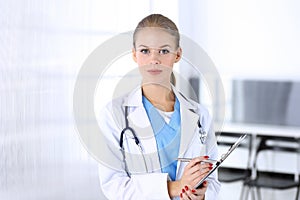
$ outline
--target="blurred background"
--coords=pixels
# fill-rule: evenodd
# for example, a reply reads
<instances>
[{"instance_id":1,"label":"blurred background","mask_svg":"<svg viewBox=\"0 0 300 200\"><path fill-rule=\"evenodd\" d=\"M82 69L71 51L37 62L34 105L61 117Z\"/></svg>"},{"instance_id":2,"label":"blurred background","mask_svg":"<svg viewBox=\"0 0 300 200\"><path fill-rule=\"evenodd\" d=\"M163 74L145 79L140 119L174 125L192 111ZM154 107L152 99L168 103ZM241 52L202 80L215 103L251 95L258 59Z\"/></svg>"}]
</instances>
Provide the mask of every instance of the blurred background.
<instances>
[{"instance_id":1,"label":"blurred background","mask_svg":"<svg viewBox=\"0 0 300 200\"><path fill-rule=\"evenodd\" d=\"M186 1L172 0L161 1L157 0L109 0L62 1L52 0L12 0L8 1L0 0L0 181L0 198L6 200L16 200L53 199L62 200L105 199L100 188L97 170L97 162L89 155L80 142L73 119L73 93L76 77L84 61L95 48L108 39L120 33L133 30L141 19L152 13L160 13L172 19L178 26L181 32L200 45L212 60L220 75L225 92L225 110L224 123L248 123L277 125L298 128L300 124L300 81L300 61L299 57L300 47L300 2L296 0L232 0L228 1L214 0L190 0ZM185 74L193 88L199 101L211 110L221 105L213 105L204 81L183 63L175 67L179 73ZM241 183L223 184L219 199L238 199ZM104 79L110 83L106 93L96 94L105 104L109 99L109 95L117 81L122 75L118 69ZM294 190L282 192L267 191L263 199L290 199L294 194ZM112 63L112 68L125 67L129 70L136 67L129 54ZM184 93L191 94L189 90L181 86Z\"/></svg>"}]
</instances>

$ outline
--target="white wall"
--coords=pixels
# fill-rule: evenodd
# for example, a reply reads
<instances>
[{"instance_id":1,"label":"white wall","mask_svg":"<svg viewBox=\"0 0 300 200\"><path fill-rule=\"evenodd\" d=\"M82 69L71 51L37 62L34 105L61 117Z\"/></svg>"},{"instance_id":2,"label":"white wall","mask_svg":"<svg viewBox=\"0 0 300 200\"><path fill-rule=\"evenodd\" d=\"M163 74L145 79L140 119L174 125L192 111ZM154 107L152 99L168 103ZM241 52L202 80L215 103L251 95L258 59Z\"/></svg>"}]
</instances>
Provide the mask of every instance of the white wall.
<instances>
[{"instance_id":1,"label":"white wall","mask_svg":"<svg viewBox=\"0 0 300 200\"><path fill-rule=\"evenodd\" d=\"M226 104L226 121L231 119L231 83L232 79L242 79L285 80L300 81L300 62L298 58L298 52L300 52L300 15L298 11L300 7L300 2L296 0L268 0L264 1L254 0L245 0L241 1L237 0L223 1L216 0L208 1L201 1L191 0L187 2L179 1L179 25L181 32L194 40L205 50L212 60L221 76L225 90ZM200 97L201 102L210 108L214 107L203 83L202 86L205 94Z\"/></svg>"},{"instance_id":2,"label":"white wall","mask_svg":"<svg viewBox=\"0 0 300 200\"><path fill-rule=\"evenodd\" d=\"M300 81L300 62L299 58L300 46L300 41L299 37L300 33L300 2L297 0L231 0L227 1L215 0L203 1L191 0L189 1L179 1L179 25L181 33L188 36L198 43L208 54L213 61L221 76L225 88L226 102L226 120L230 120L231 116L231 83L232 79L241 79L284 80ZM230 184L223 184L220 196L220 199L239 199L239 194L241 187L241 182ZM293 199L295 194L295 189L283 191L263 190L263 199ZM208 91L204 91L200 99L205 105L211 108L213 107ZM271 155L265 159L266 166L273 166L281 158ZM236 166L247 155L238 154L236 162L229 163ZM285 163L279 167L289 170ZM204 86L202 86L204 90L208 89ZM297 162L293 159L293 163ZM187 69L180 69L184 71Z\"/></svg>"},{"instance_id":3,"label":"white wall","mask_svg":"<svg viewBox=\"0 0 300 200\"><path fill-rule=\"evenodd\" d=\"M263 1L255 0L239 0L221 1L217 0L207 1L192 1L180 3L181 10L180 11L180 25L182 32L197 41L207 52L212 58L222 75L238 77L242 76L267 79L300 79L300 63L298 56L300 49L300 13L299 15L300 2L296 0L267 0Z\"/></svg>"}]
</instances>

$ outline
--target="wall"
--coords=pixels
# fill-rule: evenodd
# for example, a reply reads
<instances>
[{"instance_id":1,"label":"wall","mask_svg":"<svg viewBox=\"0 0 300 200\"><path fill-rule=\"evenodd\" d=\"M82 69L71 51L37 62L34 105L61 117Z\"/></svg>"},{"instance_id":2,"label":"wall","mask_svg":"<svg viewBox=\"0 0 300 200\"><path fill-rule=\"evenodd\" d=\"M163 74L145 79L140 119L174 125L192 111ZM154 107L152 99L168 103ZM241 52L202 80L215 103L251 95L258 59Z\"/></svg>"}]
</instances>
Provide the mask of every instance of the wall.
<instances>
[{"instance_id":1,"label":"wall","mask_svg":"<svg viewBox=\"0 0 300 200\"><path fill-rule=\"evenodd\" d=\"M187 2L183 1L179 1L179 24L182 33L188 36L198 43L207 53L213 61L221 76L225 91L226 99L225 106L226 112L225 119L225 123L232 121L232 116L239 117L243 114L240 110L232 112L235 107L242 108L232 102L245 103L242 99L252 95L236 96L232 90L233 84L233 80L242 81L246 80L249 81L260 82L271 81L276 83L289 82L293 85L293 89L297 89L300 78L300 62L298 56L300 49L300 15L298 11L300 8L300 2L296 0L266 0L262 1L256 0L237 0L221 1L217 0L203 1L192 0ZM220 199L239 199L239 194L241 187L241 182L232 184L223 184ZM264 190L263 199L270 199L274 200L283 198L290 199L294 199L295 189L283 191ZM212 104L211 97L203 79L197 75L196 77L200 78L200 102L212 110L216 106ZM280 157L272 155L264 158L267 166L271 166L275 163L279 164L283 168L288 170L285 164L281 165L279 161ZM238 153L236 161L230 164L237 165L246 155ZM291 114L286 120L291 120L291 125L295 125L295 115ZM186 72L187 67L183 66L180 70L194 78L193 72ZM290 106L285 107L288 111L295 110L297 113L298 107L297 102L292 109ZM295 93L289 97L293 102L300 97ZM272 94L265 99L274 99L276 95ZM277 102L278 98L274 100L278 106L284 105ZM243 90L241 94L247 93L249 91ZM258 101L262 100L258 98L253 101ZM245 109L248 105L243 105ZM293 159L293 163L297 162Z\"/></svg>"}]
</instances>

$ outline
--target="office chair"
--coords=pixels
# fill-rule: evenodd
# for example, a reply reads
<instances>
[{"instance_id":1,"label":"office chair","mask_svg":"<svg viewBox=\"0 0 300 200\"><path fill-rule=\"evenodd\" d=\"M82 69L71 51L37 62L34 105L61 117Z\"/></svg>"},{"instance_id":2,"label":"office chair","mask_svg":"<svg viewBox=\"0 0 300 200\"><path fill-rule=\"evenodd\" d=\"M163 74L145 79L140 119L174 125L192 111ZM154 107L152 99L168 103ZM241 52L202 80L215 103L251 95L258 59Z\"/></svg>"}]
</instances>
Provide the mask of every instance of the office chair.
<instances>
[{"instance_id":1,"label":"office chair","mask_svg":"<svg viewBox=\"0 0 300 200\"><path fill-rule=\"evenodd\" d=\"M256 150L256 155L254 161L254 168L256 172L256 178L252 179L248 179L244 181L244 185L247 191L246 196L247 200L251 190L254 199L256 195L259 200L261 200L261 188L265 188L282 190L292 188L297 188L296 197L295 199L298 200L299 196L299 188L300 186L298 170L298 166L296 166L296 172L294 173L281 172L278 170L262 170L258 169L258 157L261 153L266 151L279 152L283 152L290 153L294 155L299 156L300 150L300 140L294 138L288 137L266 136L257 136L260 141Z\"/></svg>"},{"instance_id":2,"label":"office chair","mask_svg":"<svg viewBox=\"0 0 300 200\"><path fill-rule=\"evenodd\" d=\"M238 149L242 148L247 150L248 154L247 162L244 167L240 167L222 166L218 169L218 178L220 182L229 183L231 183L239 181L243 181L250 177L251 175L250 163L252 142L252 136L248 135L238 148ZM222 147L227 147L229 148L239 137L243 135L243 134L234 133L226 132L217 132L217 142L219 147L224 146ZM243 194L244 186L242 188L241 194Z\"/></svg>"}]
</instances>

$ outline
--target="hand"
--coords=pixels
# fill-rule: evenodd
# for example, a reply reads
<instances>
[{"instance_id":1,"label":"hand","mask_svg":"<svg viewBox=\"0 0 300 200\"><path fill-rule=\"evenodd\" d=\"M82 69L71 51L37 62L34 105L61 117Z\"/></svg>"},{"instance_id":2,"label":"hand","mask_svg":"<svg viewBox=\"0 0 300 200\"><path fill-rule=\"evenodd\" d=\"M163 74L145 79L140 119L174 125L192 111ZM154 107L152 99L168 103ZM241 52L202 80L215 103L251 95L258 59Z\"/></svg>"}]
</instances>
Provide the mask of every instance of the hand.
<instances>
[{"instance_id":1,"label":"hand","mask_svg":"<svg viewBox=\"0 0 300 200\"><path fill-rule=\"evenodd\" d=\"M208 156L199 156L201 157L197 157L191 160L187 166L185 168L182 176L180 180L179 179L180 184L180 188L184 188L186 186L190 185L192 189L193 188L194 188L199 181L212 169L212 164L208 163L200 162L209 158Z\"/></svg>"},{"instance_id":2,"label":"hand","mask_svg":"<svg viewBox=\"0 0 300 200\"><path fill-rule=\"evenodd\" d=\"M186 186L182 189L182 193L180 193L180 199L183 200L204 200L205 194L206 191L208 186L208 182L206 181L204 181L202 187L198 189L192 189L188 186Z\"/></svg>"}]
</instances>

